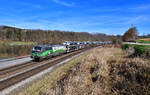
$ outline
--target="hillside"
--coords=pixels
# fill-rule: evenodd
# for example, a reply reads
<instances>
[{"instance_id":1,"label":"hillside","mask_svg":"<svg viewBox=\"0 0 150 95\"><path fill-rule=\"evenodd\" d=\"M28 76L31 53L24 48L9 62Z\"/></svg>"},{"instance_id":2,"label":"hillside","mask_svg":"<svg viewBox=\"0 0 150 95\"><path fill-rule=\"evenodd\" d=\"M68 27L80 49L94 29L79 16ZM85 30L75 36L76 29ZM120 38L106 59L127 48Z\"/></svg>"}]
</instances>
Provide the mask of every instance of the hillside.
<instances>
[{"instance_id":1,"label":"hillside","mask_svg":"<svg viewBox=\"0 0 150 95\"><path fill-rule=\"evenodd\" d=\"M0 29L0 40L17 41L33 42L46 43L59 43L65 41L69 41L67 40L72 41L110 41L114 38L116 37L114 36L109 36L105 34L92 34L85 32L74 32L64 31L52 30L54 31L50 30L42 30L38 29L36 30L26 29L22 29L13 27L5 26L1 26Z\"/></svg>"}]
</instances>

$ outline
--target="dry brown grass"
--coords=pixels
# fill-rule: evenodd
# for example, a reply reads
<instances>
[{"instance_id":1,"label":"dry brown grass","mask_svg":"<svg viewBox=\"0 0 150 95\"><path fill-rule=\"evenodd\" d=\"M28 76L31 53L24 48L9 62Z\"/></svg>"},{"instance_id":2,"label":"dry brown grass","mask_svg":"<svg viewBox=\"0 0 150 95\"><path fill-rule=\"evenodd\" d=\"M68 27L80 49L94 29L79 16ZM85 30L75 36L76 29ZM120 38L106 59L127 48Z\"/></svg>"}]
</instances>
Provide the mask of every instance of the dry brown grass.
<instances>
[{"instance_id":1,"label":"dry brown grass","mask_svg":"<svg viewBox=\"0 0 150 95\"><path fill-rule=\"evenodd\" d=\"M121 50L113 48L103 48L101 49L96 49L92 51L92 52L82 59L82 60L78 65L68 72L68 74L58 81L56 86L47 90L46 95L146 95L150 94L150 87L149 89L150 83L150 67L147 61L137 58L132 59L128 58L124 58L122 53Z\"/></svg>"},{"instance_id":2,"label":"dry brown grass","mask_svg":"<svg viewBox=\"0 0 150 95\"><path fill-rule=\"evenodd\" d=\"M75 61L72 61L70 69L67 65L71 64L69 63L65 65L67 66L63 69L58 69L59 72L55 71L56 72L49 75L49 76L45 77L46 79L34 84L33 86L27 89L20 93L20 95L25 95L23 94L30 95L150 95L150 66L149 61L138 58L133 58L135 59L129 58L125 58L123 53L122 53L121 49L113 48L98 48L88 52L88 54L81 58L81 57ZM57 74L62 71L63 71L64 74ZM51 77L54 75L56 77ZM54 85L50 84L54 83Z\"/></svg>"}]
</instances>

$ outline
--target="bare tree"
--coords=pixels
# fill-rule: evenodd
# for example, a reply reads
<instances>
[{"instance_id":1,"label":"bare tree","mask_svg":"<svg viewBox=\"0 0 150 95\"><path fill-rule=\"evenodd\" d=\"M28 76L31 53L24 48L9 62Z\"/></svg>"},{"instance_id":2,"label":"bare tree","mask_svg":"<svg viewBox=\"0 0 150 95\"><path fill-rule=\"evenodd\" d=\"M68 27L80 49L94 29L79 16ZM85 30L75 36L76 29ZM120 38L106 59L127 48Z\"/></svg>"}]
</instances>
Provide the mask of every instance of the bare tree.
<instances>
[{"instance_id":1,"label":"bare tree","mask_svg":"<svg viewBox=\"0 0 150 95\"><path fill-rule=\"evenodd\" d=\"M127 30L123 36L123 41L135 41L137 37L138 33L138 31L136 27L131 27L131 28Z\"/></svg>"}]
</instances>

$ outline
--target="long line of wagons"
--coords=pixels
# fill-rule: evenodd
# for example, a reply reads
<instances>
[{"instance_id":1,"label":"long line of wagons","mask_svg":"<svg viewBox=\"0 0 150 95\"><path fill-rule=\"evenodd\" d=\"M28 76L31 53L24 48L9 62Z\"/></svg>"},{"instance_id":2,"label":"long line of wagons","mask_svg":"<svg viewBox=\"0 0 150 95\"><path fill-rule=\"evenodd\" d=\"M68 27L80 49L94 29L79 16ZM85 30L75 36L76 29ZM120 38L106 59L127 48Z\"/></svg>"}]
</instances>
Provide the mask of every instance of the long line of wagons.
<instances>
[{"instance_id":1,"label":"long line of wagons","mask_svg":"<svg viewBox=\"0 0 150 95\"><path fill-rule=\"evenodd\" d=\"M75 42L67 41L61 44L55 45L35 45L32 50L31 58L35 61L39 61L38 62L43 60L44 59L49 58L63 54L67 53L81 49L89 47L101 45L106 44L111 44L111 42Z\"/></svg>"}]
</instances>

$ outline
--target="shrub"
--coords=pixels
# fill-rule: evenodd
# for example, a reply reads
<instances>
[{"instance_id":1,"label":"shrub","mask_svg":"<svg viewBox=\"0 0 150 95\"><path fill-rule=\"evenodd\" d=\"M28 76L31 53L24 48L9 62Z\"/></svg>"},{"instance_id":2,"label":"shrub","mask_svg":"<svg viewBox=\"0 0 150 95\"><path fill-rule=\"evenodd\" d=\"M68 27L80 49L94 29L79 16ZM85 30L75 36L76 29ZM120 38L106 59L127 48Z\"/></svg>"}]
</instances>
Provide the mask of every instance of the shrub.
<instances>
[{"instance_id":1,"label":"shrub","mask_svg":"<svg viewBox=\"0 0 150 95\"><path fill-rule=\"evenodd\" d=\"M147 46L141 45L138 45L134 46L135 53L133 53L137 56L148 56L149 51L149 47Z\"/></svg>"},{"instance_id":2,"label":"shrub","mask_svg":"<svg viewBox=\"0 0 150 95\"><path fill-rule=\"evenodd\" d=\"M126 51L129 55L130 57L130 55L142 57L149 57L150 55L150 46L140 45L135 45L125 44L123 45L122 46L122 50Z\"/></svg>"},{"instance_id":3,"label":"shrub","mask_svg":"<svg viewBox=\"0 0 150 95\"><path fill-rule=\"evenodd\" d=\"M128 44L124 44L123 46L122 44L122 49L125 50L129 49L132 45Z\"/></svg>"},{"instance_id":4,"label":"shrub","mask_svg":"<svg viewBox=\"0 0 150 95\"><path fill-rule=\"evenodd\" d=\"M120 44L121 46L122 42L122 41L116 38L115 37L112 41L113 44Z\"/></svg>"}]
</instances>

